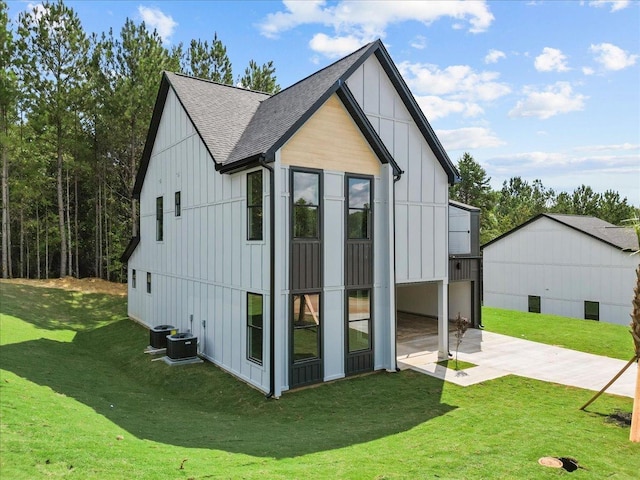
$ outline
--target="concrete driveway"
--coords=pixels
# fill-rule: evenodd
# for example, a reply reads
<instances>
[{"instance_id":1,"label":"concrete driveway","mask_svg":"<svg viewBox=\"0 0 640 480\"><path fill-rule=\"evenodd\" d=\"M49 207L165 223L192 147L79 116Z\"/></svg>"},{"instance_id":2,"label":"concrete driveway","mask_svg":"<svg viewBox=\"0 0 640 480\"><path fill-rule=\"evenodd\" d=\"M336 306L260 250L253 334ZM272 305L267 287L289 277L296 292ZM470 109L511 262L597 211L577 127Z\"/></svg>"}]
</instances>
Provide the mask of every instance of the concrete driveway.
<instances>
[{"instance_id":1,"label":"concrete driveway","mask_svg":"<svg viewBox=\"0 0 640 480\"><path fill-rule=\"evenodd\" d=\"M477 329L470 329L466 333L460 346L458 359L478 365L458 372L436 365L437 357L437 339L432 336L415 337L398 344L398 366L402 369L410 369L464 386L470 385L511 374L596 391L604 387L625 365L625 361L580 352L560 347L552 346ZM638 365L634 364L608 389L607 393L630 397L634 396L636 378ZM450 351L455 354L455 337L450 332ZM630 348L629 357L633 356Z\"/></svg>"}]
</instances>

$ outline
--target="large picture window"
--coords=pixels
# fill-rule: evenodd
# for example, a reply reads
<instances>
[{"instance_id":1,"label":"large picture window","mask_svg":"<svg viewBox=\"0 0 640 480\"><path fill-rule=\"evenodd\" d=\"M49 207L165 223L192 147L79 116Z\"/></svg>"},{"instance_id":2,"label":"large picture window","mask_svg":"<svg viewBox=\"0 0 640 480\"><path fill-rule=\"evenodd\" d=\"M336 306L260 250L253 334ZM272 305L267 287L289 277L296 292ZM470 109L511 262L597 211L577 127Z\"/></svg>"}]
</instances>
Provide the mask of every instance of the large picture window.
<instances>
[{"instance_id":1,"label":"large picture window","mask_svg":"<svg viewBox=\"0 0 640 480\"><path fill-rule=\"evenodd\" d=\"M156 202L156 241L163 241L163 197L157 197Z\"/></svg>"},{"instance_id":2,"label":"large picture window","mask_svg":"<svg viewBox=\"0 0 640 480\"><path fill-rule=\"evenodd\" d=\"M370 225L371 205L371 180L367 178L347 177L348 181L348 214L347 227L348 239L371 239Z\"/></svg>"},{"instance_id":3,"label":"large picture window","mask_svg":"<svg viewBox=\"0 0 640 480\"><path fill-rule=\"evenodd\" d=\"M297 171L293 171L293 190L292 194L293 212L293 237L297 238L314 239L319 238L319 203L320 177L318 173Z\"/></svg>"},{"instance_id":4,"label":"large picture window","mask_svg":"<svg viewBox=\"0 0 640 480\"><path fill-rule=\"evenodd\" d=\"M347 295L348 307L348 353L371 349L370 337L371 339L371 302L369 289L363 289L349 291Z\"/></svg>"},{"instance_id":5,"label":"large picture window","mask_svg":"<svg viewBox=\"0 0 640 480\"><path fill-rule=\"evenodd\" d=\"M263 363L263 296L259 294L247 293L247 358L259 364Z\"/></svg>"},{"instance_id":6,"label":"large picture window","mask_svg":"<svg viewBox=\"0 0 640 480\"><path fill-rule=\"evenodd\" d=\"M314 294L298 294L292 295L293 335L293 362L299 362L320 358L320 294L316 293Z\"/></svg>"},{"instance_id":7,"label":"large picture window","mask_svg":"<svg viewBox=\"0 0 640 480\"><path fill-rule=\"evenodd\" d=\"M263 174L262 170L247 173L247 240L263 240Z\"/></svg>"}]
</instances>

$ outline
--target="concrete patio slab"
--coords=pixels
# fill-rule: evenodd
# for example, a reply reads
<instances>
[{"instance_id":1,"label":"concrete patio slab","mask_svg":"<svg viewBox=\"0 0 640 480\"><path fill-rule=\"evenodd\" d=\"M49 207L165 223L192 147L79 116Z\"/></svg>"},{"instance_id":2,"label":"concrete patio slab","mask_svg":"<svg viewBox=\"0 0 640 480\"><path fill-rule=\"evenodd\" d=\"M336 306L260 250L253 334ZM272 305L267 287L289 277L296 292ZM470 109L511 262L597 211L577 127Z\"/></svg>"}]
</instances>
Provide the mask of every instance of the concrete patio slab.
<instances>
[{"instance_id":1,"label":"concrete patio slab","mask_svg":"<svg viewBox=\"0 0 640 480\"><path fill-rule=\"evenodd\" d=\"M409 338L406 345L398 343L398 364L401 369L410 369L423 373L463 386L471 385L510 374L596 391L604 387L625 365L626 361L585 353L475 329L471 329L465 334L458 353L459 360L472 363L478 366L464 370L465 375L437 365L437 346L433 345L434 338ZM612 386L607 389L607 393L630 397L634 396L638 364L631 366Z\"/></svg>"}]
</instances>

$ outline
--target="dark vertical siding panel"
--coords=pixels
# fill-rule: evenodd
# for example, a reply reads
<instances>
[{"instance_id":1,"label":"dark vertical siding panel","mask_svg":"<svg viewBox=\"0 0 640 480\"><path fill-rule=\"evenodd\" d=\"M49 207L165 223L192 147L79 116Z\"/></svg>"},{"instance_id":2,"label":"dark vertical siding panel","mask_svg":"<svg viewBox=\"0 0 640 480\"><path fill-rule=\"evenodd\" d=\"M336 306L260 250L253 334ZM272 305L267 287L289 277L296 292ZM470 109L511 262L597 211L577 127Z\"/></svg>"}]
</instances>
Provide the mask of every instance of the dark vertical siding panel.
<instances>
[{"instance_id":1,"label":"dark vertical siding panel","mask_svg":"<svg viewBox=\"0 0 640 480\"><path fill-rule=\"evenodd\" d=\"M346 246L347 254L346 267L346 276L347 286L371 286L373 282L372 261L372 247L371 242L349 242Z\"/></svg>"}]
</instances>

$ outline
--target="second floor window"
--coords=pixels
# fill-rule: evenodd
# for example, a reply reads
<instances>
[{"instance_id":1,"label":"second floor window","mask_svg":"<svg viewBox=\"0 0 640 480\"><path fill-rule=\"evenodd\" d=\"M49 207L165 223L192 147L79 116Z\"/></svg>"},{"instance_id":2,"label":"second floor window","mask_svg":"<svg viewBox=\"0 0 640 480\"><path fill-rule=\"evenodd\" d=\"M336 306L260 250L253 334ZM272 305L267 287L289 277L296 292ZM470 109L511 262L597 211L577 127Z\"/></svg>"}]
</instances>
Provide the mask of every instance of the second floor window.
<instances>
[{"instance_id":1,"label":"second floor window","mask_svg":"<svg viewBox=\"0 0 640 480\"><path fill-rule=\"evenodd\" d=\"M163 197L157 197L156 202L156 241L163 241Z\"/></svg>"},{"instance_id":2,"label":"second floor window","mask_svg":"<svg viewBox=\"0 0 640 480\"><path fill-rule=\"evenodd\" d=\"M263 240L263 179L262 170L258 170L247 174L247 240Z\"/></svg>"}]
</instances>

